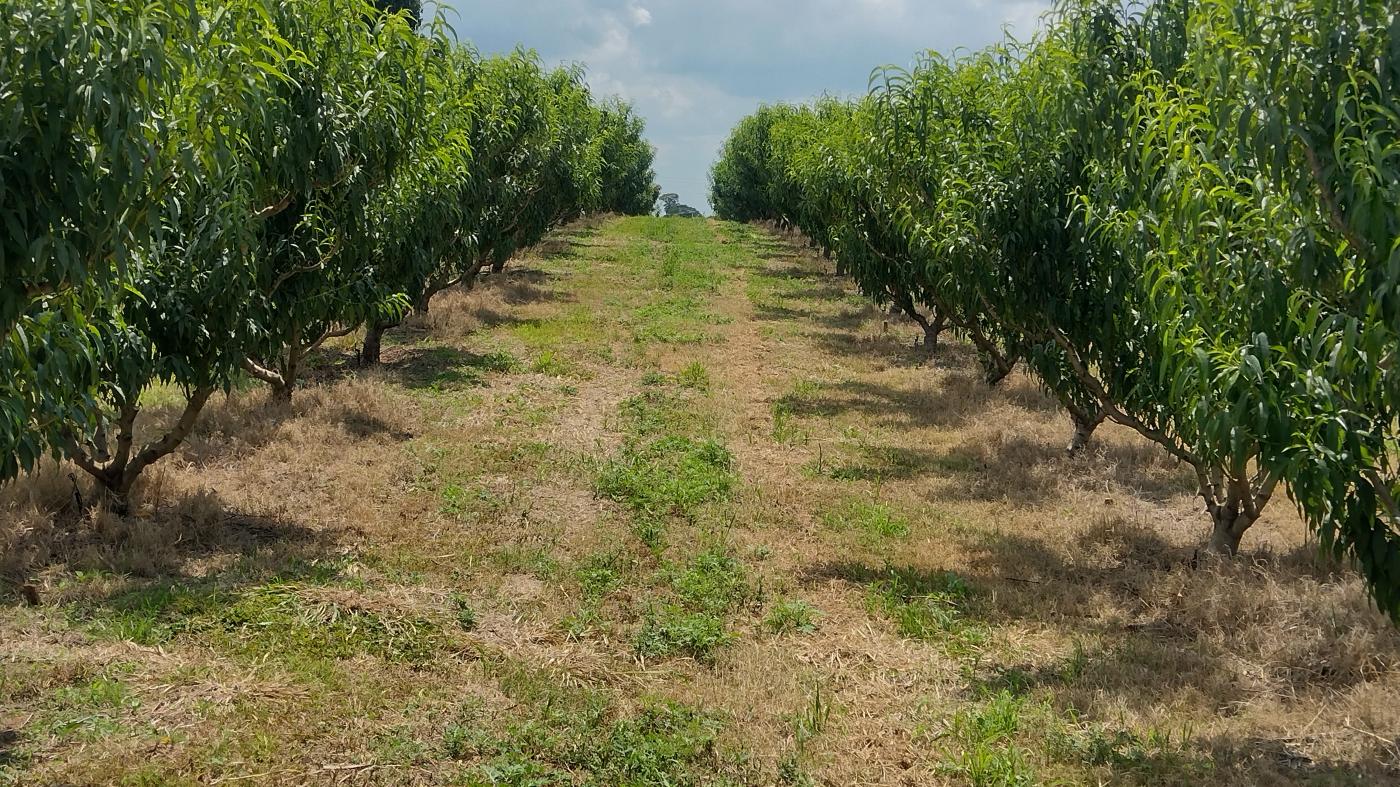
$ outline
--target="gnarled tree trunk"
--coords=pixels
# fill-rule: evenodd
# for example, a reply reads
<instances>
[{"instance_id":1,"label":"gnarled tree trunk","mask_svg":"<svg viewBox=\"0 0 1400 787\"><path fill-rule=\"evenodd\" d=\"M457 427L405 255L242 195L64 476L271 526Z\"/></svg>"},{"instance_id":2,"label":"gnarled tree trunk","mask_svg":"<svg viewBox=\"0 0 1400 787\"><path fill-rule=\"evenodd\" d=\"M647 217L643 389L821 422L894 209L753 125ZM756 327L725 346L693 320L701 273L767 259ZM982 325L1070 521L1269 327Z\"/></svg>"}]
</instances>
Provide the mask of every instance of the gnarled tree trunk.
<instances>
[{"instance_id":1,"label":"gnarled tree trunk","mask_svg":"<svg viewBox=\"0 0 1400 787\"><path fill-rule=\"evenodd\" d=\"M1236 461L1232 468L1213 467L1208 470L1198 467L1197 472L1201 496L1212 522L1212 529L1207 545L1208 552L1225 557L1234 557L1238 552L1243 535L1258 519L1271 498L1279 480L1278 476L1263 468L1254 473L1249 473L1248 460Z\"/></svg>"},{"instance_id":2,"label":"gnarled tree trunk","mask_svg":"<svg viewBox=\"0 0 1400 787\"><path fill-rule=\"evenodd\" d=\"M365 336L360 351L358 360L360 367L366 367L378 365L381 359L382 339L384 332L389 326L375 319L366 326Z\"/></svg>"},{"instance_id":3,"label":"gnarled tree trunk","mask_svg":"<svg viewBox=\"0 0 1400 787\"><path fill-rule=\"evenodd\" d=\"M153 463L175 451L190 434L202 410L215 389L211 387L201 387L190 392L184 409L174 425L164 434L133 455L135 422L139 413L139 406L132 404L123 405L119 414L114 450L108 450L105 428L100 431L94 451L90 452L79 446L75 440L68 440L67 453L72 461L97 481L104 491L109 508L115 513L122 515L128 514L130 493L143 471Z\"/></svg>"},{"instance_id":4,"label":"gnarled tree trunk","mask_svg":"<svg viewBox=\"0 0 1400 787\"><path fill-rule=\"evenodd\" d=\"M981 349L980 358L984 368L984 378L988 386L995 387L1004 381L1014 370L1019 360L1019 353L1003 354L991 341L987 340L978 332L974 331L969 334L975 337L974 342ZM983 339L979 344L978 338Z\"/></svg>"},{"instance_id":5,"label":"gnarled tree trunk","mask_svg":"<svg viewBox=\"0 0 1400 787\"><path fill-rule=\"evenodd\" d=\"M932 320L924 316L914 305L911 298L904 294L892 293L895 303L908 318L920 326L924 334L924 346L927 352L931 353L935 351L941 334L948 324L947 316L937 309L933 310Z\"/></svg>"},{"instance_id":6,"label":"gnarled tree trunk","mask_svg":"<svg viewBox=\"0 0 1400 787\"><path fill-rule=\"evenodd\" d=\"M1234 557L1238 552L1244 532L1254 523L1255 519L1245 512L1221 508L1211 512L1213 526L1208 545L1208 552L1225 557Z\"/></svg>"},{"instance_id":7,"label":"gnarled tree trunk","mask_svg":"<svg viewBox=\"0 0 1400 787\"><path fill-rule=\"evenodd\" d=\"M1065 405L1070 415L1074 430L1071 440L1066 450L1069 455L1076 455L1088 446L1096 429L1102 424L1106 417L1106 411L1100 407L1093 410L1086 410L1066 400Z\"/></svg>"}]
</instances>

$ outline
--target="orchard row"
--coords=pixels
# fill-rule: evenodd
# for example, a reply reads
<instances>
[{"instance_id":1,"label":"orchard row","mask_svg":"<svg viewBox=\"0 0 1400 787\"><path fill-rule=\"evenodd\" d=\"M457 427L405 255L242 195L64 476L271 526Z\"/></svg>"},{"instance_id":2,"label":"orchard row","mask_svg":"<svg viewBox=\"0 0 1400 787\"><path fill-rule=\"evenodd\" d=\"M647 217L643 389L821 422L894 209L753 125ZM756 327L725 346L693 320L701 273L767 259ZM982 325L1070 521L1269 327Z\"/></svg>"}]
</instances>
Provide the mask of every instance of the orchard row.
<instances>
[{"instance_id":1,"label":"orchard row","mask_svg":"<svg viewBox=\"0 0 1400 787\"><path fill-rule=\"evenodd\" d=\"M737 126L713 172L713 204L725 219L774 221L801 229L873 298L900 307L936 338L945 327L976 344L993 385L1019 363L1063 403L1075 423L1074 450L1106 419L1135 430L1193 469L1213 528L1208 547L1230 555L1281 488L1306 516L1324 548L1357 562L1382 610L1400 618L1400 426L1400 31L1400 16L1390 0L1162 0L1141 6L1094 0L1065 0L1048 16L1035 39L952 56L926 55L911 70L879 69L863 99L764 108Z\"/></svg>"},{"instance_id":2,"label":"orchard row","mask_svg":"<svg viewBox=\"0 0 1400 787\"><path fill-rule=\"evenodd\" d=\"M291 398L305 358L329 338L365 330L362 363L377 363L380 334L442 289L470 282L561 223L590 212L649 213L657 197L643 125L627 104L593 97L576 69L545 70L531 53L485 58L461 43L440 17L421 24L416 10L377 7L358 0L0 0L0 81L0 482L14 477L49 454L67 458L96 478L119 509L143 469L180 446L210 396L250 376L267 382L278 397ZM134 433L143 391L160 382L184 392L185 408L168 430L139 445Z\"/></svg>"}]
</instances>

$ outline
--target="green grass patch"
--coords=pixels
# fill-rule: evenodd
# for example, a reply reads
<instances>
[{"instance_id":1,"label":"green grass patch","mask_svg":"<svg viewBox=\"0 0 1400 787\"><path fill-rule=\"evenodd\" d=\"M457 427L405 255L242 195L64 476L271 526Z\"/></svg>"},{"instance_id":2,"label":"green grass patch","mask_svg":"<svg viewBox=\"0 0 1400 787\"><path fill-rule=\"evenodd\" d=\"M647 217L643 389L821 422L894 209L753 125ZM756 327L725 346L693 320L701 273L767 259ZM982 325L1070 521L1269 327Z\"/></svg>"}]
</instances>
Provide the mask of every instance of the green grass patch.
<instances>
[{"instance_id":1,"label":"green grass patch","mask_svg":"<svg viewBox=\"0 0 1400 787\"><path fill-rule=\"evenodd\" d=\"M487 374L501 374L521 371L524 367L514 355L501 349L485 353L475 353L452 347L430 346L416 351L388 368L408 387L434 396L457 393L462 390L487 385Z\"/></svg>"},{"instance_id":2,"label":"green grass patch","mask_svg":"<svg viewBox=\"0 0 1400 787\"><path fill-rule=\"evenodd\" d=\"M476 629L479 621L478 614L468 598L460 593L454 593L450 599L451 608L455 618L462 630L470 632Z\"/></svg>"},{"instance_id":3,"label":"green grass patch","mask_svg":"<svg viewBox=\"0 0 1400 787\"><path fill-rule=\"evenodd\" d=\"M682 567L670 567L663 572L675 593L691 608L719 612L727 611L752 598L755 592L748 580L746 571L740 561L723 548L713 547L698 554Z\"/></svg>"},{"instance_id":4,"label":"green grass patch","mask_svg":"<svg viewBox=\"0 0 1400 787\"><path fill-rule=\"evenodd\" d=\"M764 620L764 628L774 635L795 634L809 634L816 631L819 612L807 602L796 599L780 599L773 604Z\"/></svg>"},{"instance_id":5,"label":"green grass patch","mask_svg":"<svg viewBox=\"0 0 1400 787\"><path fill-rule=\"evenodd\" d=\"M682 653L703 663L712 663L717 650L733 641L734 635L728 631L724 617L715 613L704 611L690 611L677 604L662 604L650 607L644 612L641 626L632 641L636 652L643 657L663 658Z\"/></svg>"},{"instance_id":6,"label":"green grass patch","mask_svg":"<svg viewBox=\"0 0 1400 787\"><path fill-rule=\"evenodd\" d=\"M558 378L582 378L587 376L581 366L576 362L557 350L544 350L538 354L529 367L532 372Z\"/></svg>"},{"instance_id":7,"label":"green grass patch","mask_svg":"<svg viewBox=\"0 0 1400 787\"><path fill-rule=\"evenodd\" d=\"M606 343L609 339L604 324L595 310L581 306L572 308L549 318L525 321L512 327L511 331L526 347L535 352L551 350L557 351L561 348L572 346L592 346Z\"/></svg>"},{"instance_id":8,"label":"green grass patch","mask_svg":"<svg viewBox=\"0 0 1400 787\"><path fill-rule=\"evenodd\" d=\"M659 546L659 531L670 517L694 518L703 506L728 498L736 483L733 455L718 441L668 435L648 441L626 443L617 455L604 464L596 478L595 489L600 496L625 505L631 510L644 541L654 548Z\"/></svg>"},{"instance_id":9,"label":"green grass patch","mask_svg":"<svg viewBox=\"0 0 1400 787\"><path fill-rule=\"evenodd\" d=\"M554 556L553 545L545 545L531 543L505 545L498 548L491 553L491 563L503 573L529 574L545 581L553 581L561 575L562 570L558 560Z\"/></svg>"},{"instance_id":10,"label":"green grass patch","mask_svg":"<svg viewBox=\"0 0 1400 787\"><path fill-rule=\"evenodd\" d=\"M649 605L643 613L642 624L634 639L634 646L639 655L650 657L665 657L680 653L706 663L712 662L716 651L735 639L727 625L728 616L748 602L757 599L757 590L750 582L742 563L723 548L714 547L695 555L685 565L668 565L659 573L674 596L674 601Z\"/></svg>"},{"instance_id":11,"label":"green grass patch","mask_svg":"<svg viewBox=\"0 0 1400 787\"><path fill-rule=\"evenodd\" d=\"M632 560L619 551L608 551L593 554L581 561L574 567L574 574L585 597L589 599L602 598L622 586L625 576L632 569Z\"/></svg>"},{"instance_id":12,"label":"green grass patch","mask_svg":"<svg viewBox=\"0 0 1400 787\"><path fill-rule=\"evenodd\" d=\"M850 499L837 507L823 513L820 518L826 526L839 531L856 531L869 540L907 539L911 530L909 521L889 505L873 501L858 499Z\"/></svg>"},{"instance_id":13,"label":"green grass patch","mask_svg":"<svg viewBox=\"0 0 1400 787\"><path fill-rule=\"evenodd\" d=\"M710 313L701 299L688 296L679 296L659 299L632 310L628 318L633 334L633 340L639 343L678 344L700 344L716 339L711 326L726 324L730 318Z\"/></svg>"},{"instance_id":14,"label":"green grass patch","mask_svg":"<svg viewBox=\"0 0 1400 787\"><path fill-rule=\"evenodd\" d=\"M691 435L705 431L709 420L696 409L694 398L669 386L667 378L659 373L650 373L642 379L643 391L638 395L625 400L619 408L627 431L635 435L646 436L662 434Z\"/></svg>"},{"instance_id":15,"label":"green grass patch","mask_svg":"<svg viewBox=\"0 0 1400 787\"><path fill-rule=\"evenodd\" d=\"M1135 730L1082 720L1073 708L1058 712L1050 699L1035 701L1006 690L985 696L979 703L959 709L943 723L945 747L942 770L948 775L980 787L1016 787L1047 783L1123 783L1156 784L1193 784L1209 782L1213 768L1209 757L1193 749L1191 731Z\"/></svg>"},{"instance_id":16,"label":"green grass patch","mask_svg":"<svg viewBox=\"0 0 1400 787\"><path fill-rule=\"evenodd\" d=\"M470 785L687 785L736 783L728 779L741 765L723 751L718 738L724 727L721 718L686 704L644 698L639 709L624 712L604 690L577 686L551 672L504 661L496 666L498 686L515 704L510 717L487 717L478 704L465 704L461 713L447 724L434 748L441 758L471 763L456 781Z\"/></svg>"},{"instance_id":17,"label":"green grass patch","mask_svg":"<svg viewBox=\"0 0 1400 787\"><path fill-rule=\"evenodd\" d=\"M985 626L969 618L966 613L973 590L962 578L951 572L925 575L888 569L884 578L872 584L868 604L891 619L900 635L907 638L941 644L949 655L964 656L980 652L988 633Z\"/></svg>"},{"instance_id":18,"label":"green grass patch","mask_svg":"<svg viewBox=\"0 0 1400 787\"><path fill-rule=\"evenodd\" d=\"M486 515L497 515L506 508L506 502L489 490L481 487L465 487L458 484L447 484L438 491L441 501L440 512L459 520Z\"/></svg>"},{"instance_id":19,"label":"green grass patch","mask_svg":"<svg viewBox=\"0 0 1400 787\"><path fill-rule=\"evenodd\" d=\"M702 363L697 361L689 364L676 375L676 382L680 387L701 392L709 392L711 385L711 379L708 371Z\"/></svg>"},{"instance_id":20,"label":"green grass patch","mask_svg":"<svg viewBox=\"0 0 1400 787\"><path fill-rule=\"evenodd\" d=\"M60 687L52 693L41 726L52 736L89 742L117 734L123 730L125 716L142 705L126 683L112 675L110 669L108 674L75 684Z\"/></svg>"},{"instance_id":21,"label":"green grass patch","mask_svg":"<svg viewBox=\"0 0 1400 787\"><path fill-rule=\"evenodd\" d=\"M1028 787L1039 783L1031 759L1031 754L1015 741L1020 730L1023 701L1009 694L1001 694L982 706L958 711L949 721L948 729L959 750L946 761L945 770L960 777L975 787Z\"/></svg>"}]
</instances>

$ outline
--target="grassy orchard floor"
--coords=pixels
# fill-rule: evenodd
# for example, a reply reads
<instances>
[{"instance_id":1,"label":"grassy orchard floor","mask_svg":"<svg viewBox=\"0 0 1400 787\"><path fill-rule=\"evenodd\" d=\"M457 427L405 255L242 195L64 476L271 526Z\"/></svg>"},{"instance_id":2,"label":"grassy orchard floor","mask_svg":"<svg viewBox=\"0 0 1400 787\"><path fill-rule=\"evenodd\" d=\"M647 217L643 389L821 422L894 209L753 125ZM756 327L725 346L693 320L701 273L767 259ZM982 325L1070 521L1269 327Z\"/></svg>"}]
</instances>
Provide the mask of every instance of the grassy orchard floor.
<instances>
[{"instance_id":1,"label":"grassy orchard floor","mask_svg":"<svg viewBox=\"0 0 1400 787\"><path fill-rule=\"evenodd\" d=\"M911 345L918 329L884 320L821 262L756 229L698 221L624 219L571 228L477 289L436 300L428 318L390 335L381 372L342 375L351 347L334 348L291 410L273 410L255 389L215 403L187 448L150 477L136 518L78 518L67 470L53 468L0 493L0 570L41 584L41 607L8 596L0 613L0 783L131 783L788 784L1249 783L1366 784L1400 779L1400 637L1367 606L1359 581L1314 562L1286 502L1247 535L1247 559L1220 571L1189 566L1205 528L1187 474L1131 435L1108 428L1086 457L1063 457L1069 423L1025 377L987 391L969 349L951 342L930 359Z\"/></svg>"}]
</instances>

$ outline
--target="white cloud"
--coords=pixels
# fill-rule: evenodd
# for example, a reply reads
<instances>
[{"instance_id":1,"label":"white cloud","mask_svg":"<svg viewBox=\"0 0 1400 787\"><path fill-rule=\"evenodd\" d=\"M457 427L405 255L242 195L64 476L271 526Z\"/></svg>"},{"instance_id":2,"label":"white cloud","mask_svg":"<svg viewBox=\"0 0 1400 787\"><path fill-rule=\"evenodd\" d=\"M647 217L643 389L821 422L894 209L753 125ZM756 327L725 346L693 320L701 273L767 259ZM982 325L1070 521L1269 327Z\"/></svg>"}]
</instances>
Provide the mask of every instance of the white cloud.
<instances>
[{"instance_id":1,"label":"white cloud","mask_svg":"<svg viewBox=\"0 0 1400 787\"><path fill-rule=\"evenodd\" d=\"M454 22L460 35L487 51L506 51L520 43L537 50L547 62L584 62L594 89L631 99L648 123L648 136L658 149L657 176L665 190L679 192L683 201L699 206L706 205L708 168L731 127L760 103L808 99L826 92L842 95L864 92L871 69L883 64L907 64L923 49L980 48L1000 38L1005 25L1019 38L1028 39L1048 0L751 0L475 0Z\"/></svg>"}]
</instances>

